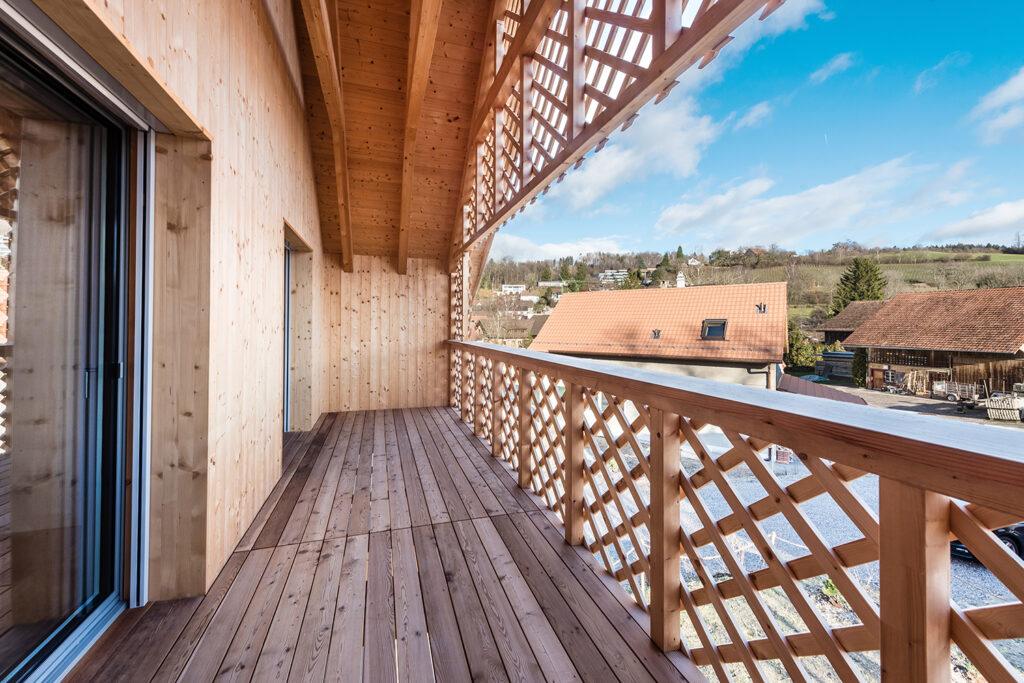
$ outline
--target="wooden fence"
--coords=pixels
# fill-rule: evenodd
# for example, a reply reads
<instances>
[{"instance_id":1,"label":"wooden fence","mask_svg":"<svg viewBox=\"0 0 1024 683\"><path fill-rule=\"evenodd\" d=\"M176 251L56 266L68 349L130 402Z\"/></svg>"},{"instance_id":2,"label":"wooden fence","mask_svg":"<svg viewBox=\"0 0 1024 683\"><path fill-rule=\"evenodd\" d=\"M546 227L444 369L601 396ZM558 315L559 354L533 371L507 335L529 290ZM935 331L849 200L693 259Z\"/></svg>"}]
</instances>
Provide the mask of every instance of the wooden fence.
<instances>
[{"instance_id":1,"label":"wooden fence","mask_svg":"<svg viewBox=\"0 0 1024 683\"><path fill-rule=\"evenodd\" d=\"M1024 432L611 366L603 363L453 340L462 371L453 407L517 474L520 485L540 496L563 523L567 542L587 547L647 615L652 639L665 650L679 649L721 681L739 674L756 681L786 675L798 681L828 675L851 681L878 676L893 681L948 680L952 659L992 680L1014 680L1021 672L1004 656L1006 641L1024 638L1024 564L989 531L1024 518ZM957 537L999 580L1012 600L964 609L951 601L950 539ZM798 454L800 475L784 486L765 457L776 444ZM824 589L834 608L825 609L815 585ZM849 529L848 537L836 541L837 528ZM865 502L865 492L877 496L877 506ZM780 550L779 534L791 540Z\"/></svg>"}]
</instances>

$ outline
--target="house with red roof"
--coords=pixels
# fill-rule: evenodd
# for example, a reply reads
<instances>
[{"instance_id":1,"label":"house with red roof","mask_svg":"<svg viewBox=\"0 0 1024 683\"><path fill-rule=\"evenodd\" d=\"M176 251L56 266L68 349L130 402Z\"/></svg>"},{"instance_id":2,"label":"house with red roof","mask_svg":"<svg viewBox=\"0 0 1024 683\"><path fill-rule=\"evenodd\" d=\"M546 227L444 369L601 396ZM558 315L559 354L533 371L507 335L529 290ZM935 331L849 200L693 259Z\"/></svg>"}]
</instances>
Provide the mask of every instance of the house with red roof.
<instances>
[{"instance_id":1,"label":"house with red roof","mask_svg":"<svg viewBox=\"0 0 1024 683\"><path fill-rule=\"evenodd\" d=\"M785 282L587 292L564 294L529 348L534 350L603 360L627 366L774 389L780 375L787 342L787 299Z\"/></svg>"},{"instance_id":2,"label":"house with red roof","mask_svg":"<svg viewBox=\"0 0 1024 683\"><path fill-rule=\"evenodd\" d=\"M1024 287L925 292L900 294L887 301L842 342L847 349L864 348L868 353L868 387L880 389L888 385L903 385L917 393L930 392L934 382L985 383L989 391L1011 391L1014 383L1024 382Z\"/></svg>"}]
</instances>

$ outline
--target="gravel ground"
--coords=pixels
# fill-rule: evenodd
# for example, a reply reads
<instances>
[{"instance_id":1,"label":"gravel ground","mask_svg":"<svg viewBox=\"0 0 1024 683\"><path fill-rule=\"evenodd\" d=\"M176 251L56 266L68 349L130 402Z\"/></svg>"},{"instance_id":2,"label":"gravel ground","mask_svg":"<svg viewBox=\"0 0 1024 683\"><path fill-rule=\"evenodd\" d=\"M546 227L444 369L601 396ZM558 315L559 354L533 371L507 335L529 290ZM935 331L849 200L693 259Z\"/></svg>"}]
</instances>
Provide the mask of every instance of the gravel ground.
<instances>
[{"instance_id":1,"label":"gravel ground","mask_svg":"<svg viewBox=\"0 0 1024 683\"><path fill-rule=\"evenodd\" d=\"M829 385L834 388L860 397L872 406L951 418L960 421L986 425L992 427L999 427L1015 429L1024 429L1024 423L1004 421L989 421L985 409L969 409L962 413L958 411L958 405L953 402L915 396L906 396L859 388L840 385Z\"/></svg>"},{"instance_id":2,"label":"gravel ground","mask_svg":"<svg viewBox=\"0 0 1024 683\"><path fill-rule=\"evenodd\" d=\"M951 593L954 601L962 608L974 607L1016 601L1015 596L979 562L951 557ZM829 547L861 538L862 534L830 497L822 495L801 504L800 509ZM779 557L787 561L810 553L806 545L783 515L777 514L761 522L761 528ZM821 577L803 582L817 612L825 614L833 626L860 622L842 599L833 599ZM743 464L726 475L732 489L743 504L749 505L767 494L748 466ZM729 537L746 572L762 569L765 564L745 533L741 531ZM732 509L714 485L709 484L698 491L704 508L713 519L718 520L730 514ZM849 484L852 490L869 510L878 515L878 477L867 475ZM767 591L763 594L774 612L780 610L780 625L787 633L804 630L795 614L783 614L793 610L781 595ZM878 562L851 568L851 573L872 600L878 601ZM799 460L786 464L768 464L780 485L786 487L809 473ZM728 440L718 429L708 428L699 435L704 446L714 458L731 448ZM700 549L704 567L718 579L731 574L712 544ZM1024 640L998 642L997 647L1019 672L1024 672ZM962 654L954 653L954 678L959 681L974 681L977 673ZM866 653L855 658L863 673L872 678L879 676L877 654ZM682 507L682 523L685 530L692 532L703 526L698 516L685 500ZM691 475L702 467L689 445L683 445L683 469ZM700 585L697 575L684 563L684 582L693 588ZM741 609L740 620L757 631L751 612ZM819 666L822 679L832 679L830 666ZM623 453L628 468L635 464L626 447ZM644 435L638 438L639 446L646 451L650 445ZM903 400L913 397L893 397L875 392L866 392ZM641 495L649 495L649 491L641 490ZM965 419L953 413L954 419Z\"/></svg>"},{"instance_id":3,"label":"gravel ground","mask_svg":"<svg viewBox=\"0 0 1024 683\"><path fill-rule=\"evenodd\" d=\"M1013 600L1012 594L979 562L952 557L952 597L962 607L974 607ZM799 506L827 544L833 546L859 538L861 534L849 519L828 496L819 496ZM775 537L775 551L781 558L790 559L808 554L805 545L783 515L776 515L761 523L765 533ZM743 503L749 504L765 496L765 491L747 467L742 466L727 475L731 486ZM868 509L878 514L878 481L875 475L867 475L852 483L851 487ZM702 501L711 516L718 519L732 512L727 503L716 491L701 491ZM776 476L782 486L787 486L806 475L807 471L800 462L776 466ZM708 430L700 435L705 446L715 458L729 448L728 440L718 430ZM878 589L877 563L872 563L853 569L854 574L876 594ZM688 446L684 451L684 466L688 474L700 469L700 464ZM696 516L684 505L684 523L691 532L701 526ZM764 565L752 557L748 562L748 572Z\"/></svg>"}]
</instances>

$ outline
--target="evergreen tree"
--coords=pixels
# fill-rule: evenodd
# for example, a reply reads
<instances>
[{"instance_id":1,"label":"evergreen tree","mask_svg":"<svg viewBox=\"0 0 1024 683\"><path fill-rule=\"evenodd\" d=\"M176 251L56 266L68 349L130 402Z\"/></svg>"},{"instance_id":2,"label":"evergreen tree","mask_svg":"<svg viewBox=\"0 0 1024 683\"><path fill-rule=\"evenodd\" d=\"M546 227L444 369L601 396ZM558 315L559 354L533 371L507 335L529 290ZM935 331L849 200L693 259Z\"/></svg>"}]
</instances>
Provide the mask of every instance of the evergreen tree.
<instances>
[{"instance_id":1,"label":"evergreen tree","mask_svg":"<svg viewBox=\"0 0 1024 683\"><path fill-rule=\"evenodd\" d=\"M675 256L677 260L681 260L684 258L684 254L682 246L677 246Z\"/></svg>"},{"instance_id":2,"label":"evergreen tree","mask_svg":"<svg viewBox=\"0 0 1024 683\"><path fill-rule=\"evenodd\" d=\"M845 308L851 301L876 300L883 299L887 282L875 261L864 257L856 257L850 264L841 277L836 287L829 310L830 316L835 316Z\"/></svg>"},{"instance_id":3,"label":"evergreen tree","mask_svg":"<svg viewBox=\"0 0 1024 683\"><path fill-rule=\"evenodd\" d=\"M865 388L866 384L868 361L867 363L867 350L862 348L855 349L851 368L852 378L856 386Z\"/></svg>"}]
</instances>

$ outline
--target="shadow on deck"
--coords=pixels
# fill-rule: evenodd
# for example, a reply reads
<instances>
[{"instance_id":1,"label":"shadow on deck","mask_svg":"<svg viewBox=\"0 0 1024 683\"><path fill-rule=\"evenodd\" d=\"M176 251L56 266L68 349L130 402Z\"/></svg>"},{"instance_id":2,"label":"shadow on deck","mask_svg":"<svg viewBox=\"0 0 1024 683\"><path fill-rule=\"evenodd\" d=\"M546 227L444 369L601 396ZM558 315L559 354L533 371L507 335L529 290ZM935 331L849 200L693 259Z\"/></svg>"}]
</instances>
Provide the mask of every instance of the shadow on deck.
<instances>
[{"instance_id":1,"label":"shadow on deck","mask_svg":"<svg viewBox=\"0 0 1024 683\"><path fill-rule=\"evenodd\" d=\"M153 603L125 613L73 672L72 680L358 680L651 680L666 681L700 677L682 653L661 654L637 618L638 608L583 550L565 545L562 530L535 498L518 488L514 474L446 408L325 414L311 432L285 436L285 472L206 597Z\"/></svg>"}]
</instances>

